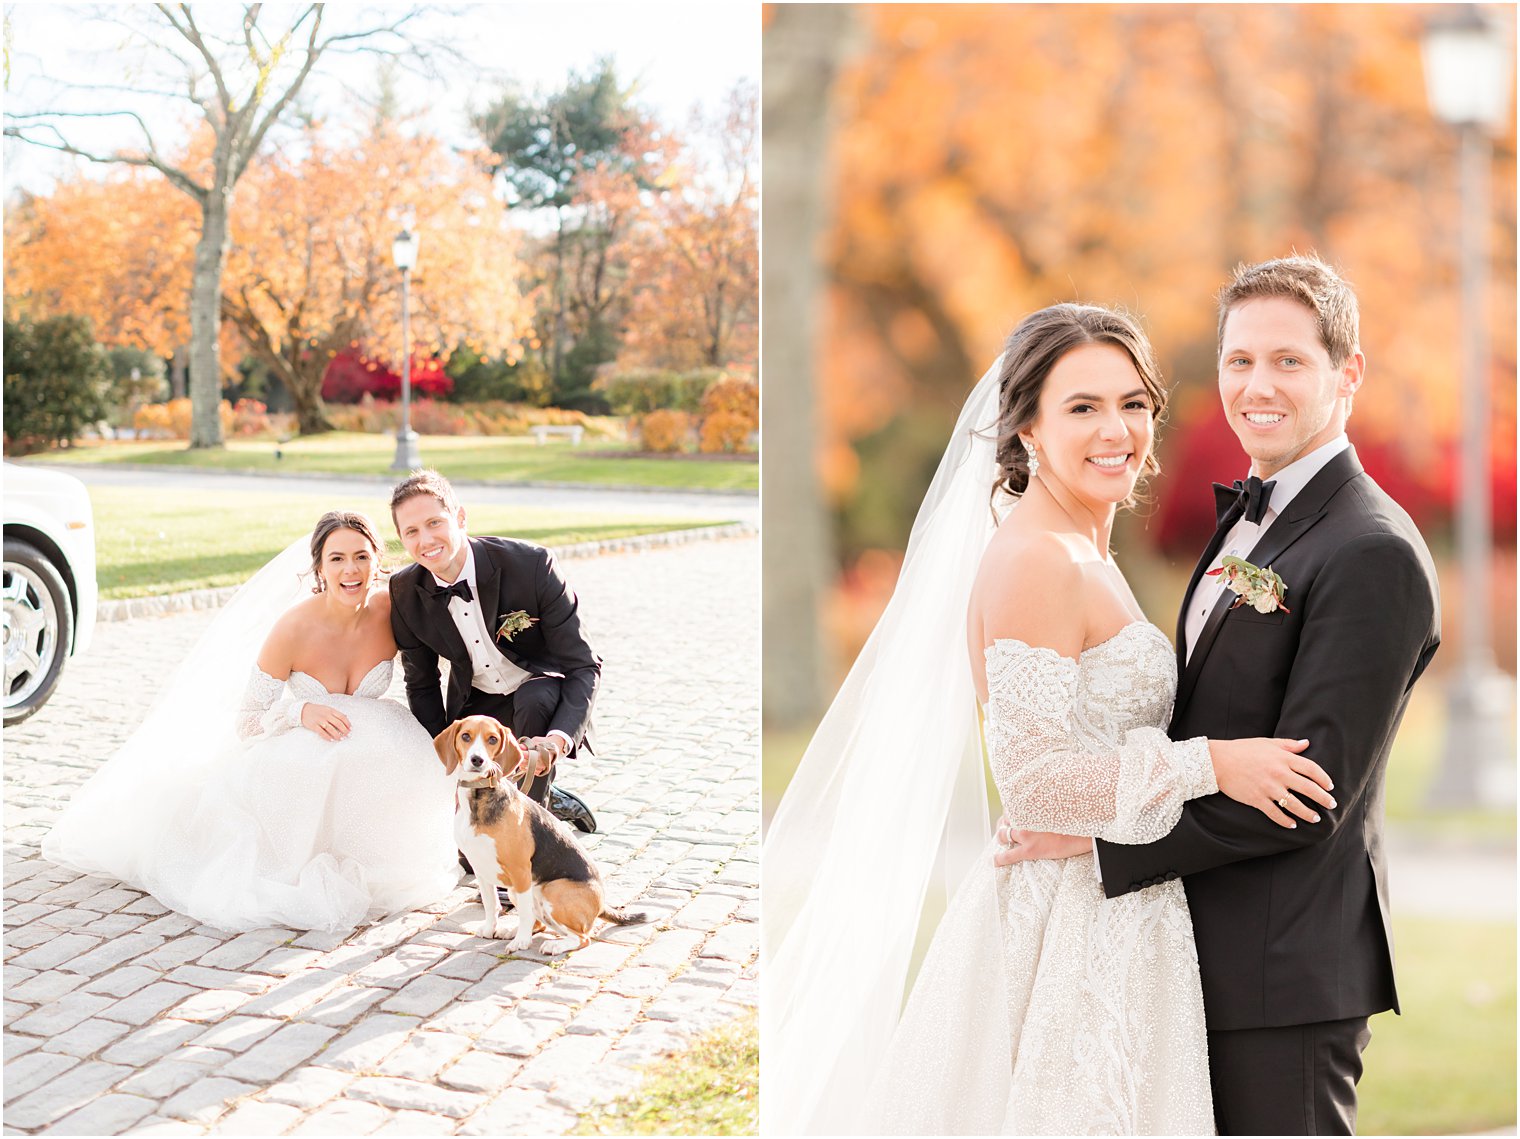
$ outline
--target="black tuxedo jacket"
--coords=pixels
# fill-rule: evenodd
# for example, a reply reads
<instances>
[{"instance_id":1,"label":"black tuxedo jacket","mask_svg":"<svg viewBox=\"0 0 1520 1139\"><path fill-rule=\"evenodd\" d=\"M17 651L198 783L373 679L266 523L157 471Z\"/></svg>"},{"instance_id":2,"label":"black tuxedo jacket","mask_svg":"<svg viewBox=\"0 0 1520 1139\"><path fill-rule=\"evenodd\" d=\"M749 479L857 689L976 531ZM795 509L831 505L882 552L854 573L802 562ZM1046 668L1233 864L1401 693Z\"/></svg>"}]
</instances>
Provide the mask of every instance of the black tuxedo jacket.
<instances>
[{"instance_id":1,"label":"black tuxedo jacket","mask_svg":"<svg viewBox=\"0 0 1520 1139\"><path fill-rule=\"evenodd\" d=\"M1111 898L1181 875L1192 912L1208 1027L1212 1030L1273 1027L1364 1016L1396 1007L1383 831L1385 767L1412 686L1440 643L1437 577L1428 550L1408 515L1374 483L1348 448L1320 470L1263 535L1247 560L1274 569L1285 581L1287 611L1259 614L1227 593L1210 614L1186 666L1182 617L1178 622L1179 686L1169 734L1175 739L1273 737L1310 740L1307 752L1334 780L1335 810L1319 809L1321 822L1283 829L1258 810L1217 794L1189 801L1171 833L1144 846L1096 843L1105 892ZM1223 535L1218 533L1194 571L1190 593L1216 554Z\"/></svg>"},{"instance_id":2,"label":"black tuxedo jacket","mask_svg":"<svg viewBox=\"0 0 1520 1139\"><path fill-rule=\"evenodd\" d=\"M548 730L561 730L577 745L584 739L600 678L601 660L586 641L581 628L576 595L560 575L550 552L526 541L489 537L471 537L477 588L488 626L494 632L502 615L519 609L538 619L528 630L516 633L510 641L497 637L496 646L510 661L536 677L561 678L560 702ZM444 602L426 595L422 584L429 571L413 563L390 577L392 631L402 655L406 688L411 711L425 728L435 736L460 715L471 690L472 667L465 644ZM450 662L448 693L441 690L439 658Z\"/></svg>"}]
</instances>

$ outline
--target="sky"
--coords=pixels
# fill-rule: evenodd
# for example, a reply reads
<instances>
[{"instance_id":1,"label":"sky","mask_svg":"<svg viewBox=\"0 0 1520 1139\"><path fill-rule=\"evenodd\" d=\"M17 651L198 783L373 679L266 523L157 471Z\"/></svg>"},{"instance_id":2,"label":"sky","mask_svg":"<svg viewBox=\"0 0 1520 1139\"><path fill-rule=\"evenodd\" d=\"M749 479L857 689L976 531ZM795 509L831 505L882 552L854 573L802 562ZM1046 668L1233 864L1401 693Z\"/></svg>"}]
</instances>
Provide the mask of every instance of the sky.
<instances>
[{"instance_id":1,"label":"sky","mask_svg":"<svg viewBox=\"0 0 1520 1139\"><path fill-rule=\"evenodd\" d=\"M760 33L759 6L737 0L673 3L538 2L470 4L428 12L411 26L424 36L451 46L464 57L441 83L403 75L399 94L404 110L423 112L426 125L456 146L479 144L468 125L468 109L481 106L508 80L530 91L557 88L571 70L589 71L601 56L614 58L621 81L636 84L636 99L668 124L682 125L694 103L716 112L727 92L741 79L759 83ZM141 86L152 74L147 54L135 47L109 9L48 4L5 4L10 67L4 98L6 115L45 109L131 107L147 121L162 149L173 149L167 140L182 134L187 105L183 100L67 90L68 82ZM336 113L346 104L345 88L369 92L375 86L375 56L325 56L303 89L303 103L319 113ZM46 193L57 178L86 163L8 138L3 147L5 196L21 188ZM141 139L128 119L114 117L100 120L74 119L68 123L72 143L104 150ZM364 13L402 13L404 5L331 4L324 31L340 21L358 21ZM232 6L201 3L194 10L207 23ZM296 5L266 4L266 13L279 16ZM176 42L175 34L165 28L164 43Z\"/></svg>"}]
</instances>

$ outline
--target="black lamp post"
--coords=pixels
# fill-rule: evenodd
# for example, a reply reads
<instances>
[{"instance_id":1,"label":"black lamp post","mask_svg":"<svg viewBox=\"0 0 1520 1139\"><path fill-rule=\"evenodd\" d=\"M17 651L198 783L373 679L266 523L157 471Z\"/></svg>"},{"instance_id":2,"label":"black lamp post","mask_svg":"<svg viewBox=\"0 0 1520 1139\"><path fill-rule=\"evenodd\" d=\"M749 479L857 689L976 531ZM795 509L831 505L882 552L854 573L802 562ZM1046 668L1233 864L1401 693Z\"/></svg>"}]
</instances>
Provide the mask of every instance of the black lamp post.
<instances>
[{"instance_id":1,"label":"black lamp post","mask_svg":"<svg viewBox=\"0 0 1520 1139\"><path fill-rule=\"evenodd\" d=\"M393 261L402 274L402 301L403 365L401 395L401 418L397 433L396 455L390 468L395 471L410 471L421 466L416 432L412 430L410 422L410 357L409 288L411 271L416 263L418 248L418 237L408 228L397 235L393 242Z\"/></svg>"}]
</instances>

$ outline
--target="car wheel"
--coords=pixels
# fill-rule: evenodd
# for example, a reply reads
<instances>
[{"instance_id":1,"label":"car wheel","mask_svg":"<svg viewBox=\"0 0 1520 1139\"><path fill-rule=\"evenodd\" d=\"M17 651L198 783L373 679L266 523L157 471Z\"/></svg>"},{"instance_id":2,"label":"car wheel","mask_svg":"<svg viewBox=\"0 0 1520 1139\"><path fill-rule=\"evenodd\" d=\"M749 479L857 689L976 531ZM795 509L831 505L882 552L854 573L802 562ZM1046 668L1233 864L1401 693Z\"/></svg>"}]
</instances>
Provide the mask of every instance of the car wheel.
<instances>
[{"instance_id":1,"label":"car wheel","mask_svg":"<svg viewBox=\"0 0 1520 1139\"><path fill-rule=\"evenodd\" d=\"M42 707L56 686L73 639L74 614L67 589L55 565L30 543L8 537L4 541L3 585L0 589L4 604L4 722L7 726L25 719Z\"/></svg>"}]
</instances>

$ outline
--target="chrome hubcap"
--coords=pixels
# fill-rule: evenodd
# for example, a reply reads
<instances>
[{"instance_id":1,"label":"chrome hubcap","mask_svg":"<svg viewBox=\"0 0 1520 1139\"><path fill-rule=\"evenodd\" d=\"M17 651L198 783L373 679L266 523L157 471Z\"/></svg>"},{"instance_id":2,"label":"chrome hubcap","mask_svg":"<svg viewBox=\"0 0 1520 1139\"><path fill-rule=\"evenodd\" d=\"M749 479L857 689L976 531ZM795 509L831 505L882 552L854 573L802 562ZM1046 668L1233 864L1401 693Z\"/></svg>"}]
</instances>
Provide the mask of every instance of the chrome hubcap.
<instances>
[{"instance_id":1,"label":"chrome hubcap","mask_svg":"<svg viewBox=\"0 0 1520 1139\"><path fill-rule=\"evenodd\" d=\"M51 594L43 580L32 570L21 564L5 562L0 594L3 598L4 640L4 707L8 709L24 703L42 686L58 650L59 614Z\"/></svg>"}]
</instances>

